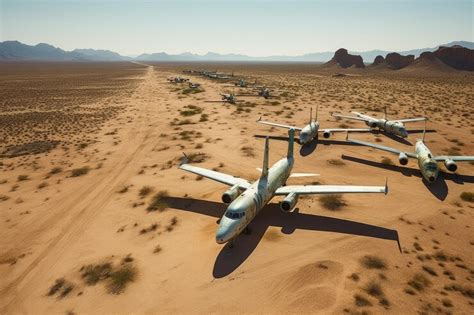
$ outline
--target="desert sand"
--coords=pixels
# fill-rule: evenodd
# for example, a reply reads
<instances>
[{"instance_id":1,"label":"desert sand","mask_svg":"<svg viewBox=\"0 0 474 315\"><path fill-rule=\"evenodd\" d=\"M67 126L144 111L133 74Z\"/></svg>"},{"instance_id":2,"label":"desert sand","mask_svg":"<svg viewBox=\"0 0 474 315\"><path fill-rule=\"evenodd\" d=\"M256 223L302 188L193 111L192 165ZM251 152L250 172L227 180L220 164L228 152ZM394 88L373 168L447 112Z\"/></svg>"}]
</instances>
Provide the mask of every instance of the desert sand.
<instances>
[{"instance_id":1,"label":"desert sand","mask_svg":"<svg viewBox=\"0 0 474 315\"><path fill-rule=\"evenodd\" d=\"M180 171L177 167L183 152L197 155L198 165L253 180L257 178L262 161L263 140L255 135L286 136L285 130L256 124L257 117L302 126L309 120L309 110L319 105L320 128L341 126L364 127L363 123L334 120L332 112L364 111L380 117L385 105L391 118L428 115L428 128L438 131L425 136L434 154L474 154L472 107L474 103L474 75L467 72L420 72L323 68L309 64L147 64L125 63L3 63L0 78L0 157L0 314L147 314L166 313L191 314L226 313L291 314L412 314L416 313L469 314L474 313L474 203L460 199L461 192L474 192L474 164L460 163L456 174L443 174L433 186L423 183L414 160L405 167L398 165L397 156L359 146L343 145L346 134L334 134L327 142L297 150L294 172L320 173L319 177L291 179L289 183L383 185L388 177L389 195L344 195L345 206L336 212L323 208L317 196L300 198L295 212L281 213L276 197L251 224L252 234L239 236L233 249L215 243L216 223L226 207L219 201L227 186ZM269 99L245 97L246 103L237 106L203 102L220 99L219 93L246 91L197 76L182 74L182 69L219 69L272 87L277 97ZM110 285L111 271L125 266L134 271L133 281L118 289ZM354 134L350 136L411 151L413 147L378 134ZM201 93L187 93L185 85L168 84L165 78L181 75L203 85ZM286 154L287 142L273 138L270 142L270 164ZM90 282L84 272L105 263L106 273ZM422 134L411 134L408 140L413 144ZM424 125L414 122L408 129L422 129ZM146 210L157 196L156 210Z\"/></svg>"}]
</instances>

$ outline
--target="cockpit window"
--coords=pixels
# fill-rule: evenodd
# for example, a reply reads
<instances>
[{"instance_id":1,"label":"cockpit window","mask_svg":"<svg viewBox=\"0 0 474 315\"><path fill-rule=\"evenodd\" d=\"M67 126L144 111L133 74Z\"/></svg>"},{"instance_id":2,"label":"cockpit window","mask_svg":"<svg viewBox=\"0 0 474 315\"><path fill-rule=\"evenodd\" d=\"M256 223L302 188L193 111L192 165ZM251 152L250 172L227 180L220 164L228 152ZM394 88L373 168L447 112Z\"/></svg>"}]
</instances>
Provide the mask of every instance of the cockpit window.
<instances>
[{"instance_id":1,"label":"cockpit window","mask_svg":"<svg viewBox=\"0 0 474 315\"><path fill-rule=\"evenodd\" d=\"M436 171L437 167L437 165L433 163L428 163L430 164L426 164L426 170L431 171Z\"/></svg>"},{"instance_id":2,"label":"cockpit window","mask_svg":"<svg viewBox=\"0 0 474 315\"><path fill-rule=\"evenodd\" d=\"M237 219L241 218L245 216L245 212L240 213L232 212L227 212L226 211L225 216L231 219Z\"/></svg>"}]
</instances>

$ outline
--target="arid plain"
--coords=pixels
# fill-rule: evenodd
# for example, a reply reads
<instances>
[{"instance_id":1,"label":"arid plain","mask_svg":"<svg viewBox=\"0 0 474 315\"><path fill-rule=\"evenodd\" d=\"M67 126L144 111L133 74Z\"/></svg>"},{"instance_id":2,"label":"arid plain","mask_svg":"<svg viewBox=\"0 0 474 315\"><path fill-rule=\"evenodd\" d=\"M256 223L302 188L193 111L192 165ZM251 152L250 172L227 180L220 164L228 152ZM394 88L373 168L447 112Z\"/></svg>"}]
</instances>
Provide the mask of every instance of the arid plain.
<instances>
[{"instance_id":1,"label":"arid plain","mask_svg":"<svg viewBox=\"0 0 474 315\"><path fill-rule=\"evenodd\" d=\"M310 109L319 106L320 127L364 127L363 123L334 120L330 113L357 110L380 116L385 105L391 118L425 115L430 118L426 142L435 154L474 154L473 119L474 75L465 71L395 70L321 68L313 64L224 64L122 63L1 63L0 82L0 313L5 314L255 313L380 314L472 314L474 310L474 204L459 197L464 192L474 192L474 164L460 163L456 174L443 174L433 186L423 183L414 160L405 167L398 165L397 156L363 147L344 144L346 134L334 134L327 142L298 149L294 172L320 173L319 177L292 179L290 183L383 185L388 177L389 195L344 195L344 205L336 212L325 208L318 197L301 197L294 213L280 212L277 197L251 224L253 234L239 236L233 249L215 243L216 222L226 208L220 201L226 186L182 172L177 167L184 151L199 165L249 179L257 179L262 160L263 140L258 135L285 137L286 131L257 124L258 117L301 126L308 122ZM249 93L225 83L181 73L185 69L204 69L223 71L272 88L276 96L268 100L255 97L241 97L245 102L236 106L204 102L219 99L222 92ZM379 134L354 134L350 136L410 151L414 148ZM201 84L203 90L196 94L183 85L167 83L167 78L180 75ZM270 140L270 164L285 154L287 143L279 138ZM412 123L408 129L423 129L423 123ZM412 144L421 134L411 134L408 139Z\"/></svg>"}]
</instances>

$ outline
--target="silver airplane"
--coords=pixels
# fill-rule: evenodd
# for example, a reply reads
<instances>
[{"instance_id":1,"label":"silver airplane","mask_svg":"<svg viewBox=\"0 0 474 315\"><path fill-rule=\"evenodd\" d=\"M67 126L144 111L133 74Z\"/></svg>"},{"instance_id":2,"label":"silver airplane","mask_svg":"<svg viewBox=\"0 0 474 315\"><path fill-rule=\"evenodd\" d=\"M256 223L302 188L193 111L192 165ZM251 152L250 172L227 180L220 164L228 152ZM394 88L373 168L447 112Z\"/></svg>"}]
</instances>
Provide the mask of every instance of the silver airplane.
<instances>
[{"instance_id":1,"label":"silver airplane","mask_svg":"<svg viewBox=\"0 0 474 315\"><path fill-rule=\"evenodd\" d=\"M167 80L171 83L184 83L189 81L189 79L187 78L176 77L172 78L168 78Z\"/></svg>"},{"instance_id":2,"label":"silver airplane","mask_svg":"<svg viewBox=\"0 0 474 315\"><path fill-rule=\"evenodd\" d=\"M357 112L351 112L357 116L347 116L345 115L333 114L334 117L347 119L354 120L365 121L366 125L372 128L377 128L388 133L404 138L408 137L408 132L404 124L404 123L409 122L425 121L428 119L425 117L421 117L404 119L388 120L387 118L386 109L385 107L384 114L384 118L377 118Z\"/></svg>"},{"instance_id":3,"label":"silver airplane","mask_svg":"<svg viewBox=\"0 0 474 315\"><path fill-rule=\"evenodd\" d=\"M201 86L200 85L199 83L195 83L189 82L189 88L193 89L197 89Z\"/></svg>"},{"instance_id":4,"label":"silver airplane","mask_svg":"<svg viewBox=\"0 0 474 315\"><path fill-rule=\"evenodd\" d=\"M439 172L438 162L443 162L448 171L453 172L457 171L457 166L456 162L474 161L474 156L434 156L425 143L424 144L425 133L423 133L423 138L418 140L415 144L415 152L406 152L393 148L372 143L347 138L347 141L385 151L395 154L398 154L399 158L399 163L405 166L408 162L408 158L412 158L417 159L420 171L424 179L430 183L432 183L437 179Z\"/></svg>"},{"instance_id":5,"label":"silver airplane","mask_svg":"<svg viewBox=\"0 0 474 315\"><path fill-rule=\"evenodd\" d=\"M269 139L266 137L262 171L259 179L253 183L241 178L219 172L198 167L187 164L187 156L178 168L202 176L232 187L222 195L222 201L229 205L220 221L216 236L216 242L222 244L230 241L232 246L232 240L244 230L249 231L248 226L263 207L275 196L281 195L286 197L280 204L281 211L290 212L296 205L299 195L318 194L353 193L388 193L387 183L383 186L316 185L285 185L289 177L295 177L308 176L308 174L291 174L294 162L293 152L294 142L294 129L290 129L287 156L277 162L269 169Z\"/></svg>"},{"instance_id":6,"label":"silver airplane","mask_svg":"<svg viewBox=\"0 0 474 315\"><path fill-rule=\"evenodd\" d=\"M257 121L259 123L273 126L278 127L290 129L294 129L299 131L299 141L301 145L307 144L313 140L318 137L319 133L322 133L324 138L329 138L333 132L346 132L350 131L355 132L369 132L372 130L367 128L364 129L336 128L320 129L320 123L317 119L317 115L318 111L316 111L316 116L314 121L312 115L312 107L310 110L310 116L309 123L305 126L301 128L299 127L281 124L265 121L261 120L261 116Z\"/></svg>"}]
</instances>

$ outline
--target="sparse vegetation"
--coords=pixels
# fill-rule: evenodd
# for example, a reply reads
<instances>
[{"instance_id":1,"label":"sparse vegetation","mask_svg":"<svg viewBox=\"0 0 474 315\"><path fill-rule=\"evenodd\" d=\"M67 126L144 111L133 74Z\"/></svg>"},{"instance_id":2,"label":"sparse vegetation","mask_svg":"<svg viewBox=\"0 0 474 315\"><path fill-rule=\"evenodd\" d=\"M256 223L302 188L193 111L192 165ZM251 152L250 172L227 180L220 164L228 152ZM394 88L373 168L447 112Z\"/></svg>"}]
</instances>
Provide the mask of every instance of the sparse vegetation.
<instances>
[{"instance_id":1,"label":"sparse vegetation","mask_svg":"<svg viewBox=\"0 0 474 315\"><path fill-rule=\"evenodd\" d=\"M25 181L29 179L29 176L27 175L18 175L18 176L17 180L20 181Z\"/></svg>"},{"instance_id":2,"label":"sparse vegetation","mask_svg":"<svg viewBox=\"0 0 474 315\"><path fill-rule=\"evenodd\" d=\"M126 263L125 265L119 267L119 269L110 273L107 285L107 291L112 294L118 294L122 293L125 289L129 282L135 281L137 275L137 271L135 267Z\"/></svg>"},{"instance_id":3,"label":"sparse vegetation","mask_svg":"<svg viewBox=\"0 0 474 315\"><path fill-rule=\"evenodd\" d=\"M168 195L167 191L160 191L154 195L150 203L147 208L147 211L162 211L167 208L168 205L163 201L163 198L167 197Z\"/></svg>"},{"instance_id":4,"label":"sparse vegetation","mask_svg":"<svg viewBox=\"0 0 474 315\"><path fill-rule=\"evenodd\" d=\"M386 269L387 267L386 263L383 259L373 255L365 255L367 256L363 256L360 261L362 265L363 266L368 269Z\"/></svg>"},{"instance_id":5,"label":"sparse vegetation","mask_svg":"<svg viewBox=\"0 0 474 315\"><path fill-rule=\"evenodd\" d=\"M249 157L255 157L254 149L252 147L248 146L243 146L241 149L241 150L244 155L244 156Z\"/></svg>"},{"instance_id":6,"label":"sparse vegetation","mask_svg":"<svg viewBox=\"0 0 474 315\"><path fill-rule=\"evenodd\" d=\"M84 281L87 285L94 285L98 282L102 280L107 278L110 274L112 270L112 266L111 263L106 262L108 263L104 263L96 265L91 265L83 266L80 271L81 271L81 276Z\"/></svg>"},{"instance_id":7,"label":"sparse vegetation","mask_svg":"<svg viewBox=\"0 0 474 315\"><path fill-rule=\"evenodd\" d=\"M144 186L139 190L139 194L140 198L144 198L148 195L153 191L153 188L149 186Z\"/></svg>"},{"instance_id":8,"label":"sparse vegetation","mask_svg":"<svg viewBox=\"0 0 474 315\"><path fill-rule=\"evenodd\" d=\"M85 175L90 171L90 168L87 166L79 168L78 168L71 170L71 177L77 177Z\"/></svg>"},{"instance_id":9,"label":"sparse vegetation","mask_svg":"<svg viewBox=\"0 0 474 315\"><path fill-rule=\"evenodd\" d=\"M354 300L355 305L359 307L363 307L372 306L372 303L365 297L359 294L355 294L354 297L355 302Z\"/></svg>"},{"instance_id":10,"label":"sparse vegetation","mask_svg":"<svg viewBox=\"0 0 474 315\"><path fill-rule=\"evenodd\" d=\"M319 196L319 201L322 206L327 209L333 211L340 210L344 207L348 205L347 204L344 200L341 194L327 194L329 195L324 195L320 197Z\"/></svg>"},{"instance_id":11,"label":"sparse vegetation","mask_svg":"<svg viewBox=\"0 0 474 315\"><path fill-rule=\"evenodd\" d=\"M474 202L474 193L472 192L462 192L460 195L460 196L463 201L470 202Z\"/></svg>"},{"instance_id":12,"label":"sparse vegetation","mask_svg":"<svg viewBox=\"0 0 474 315\"><path fill-rule=\"evenodd\" d=\"M341 166L345 165L345 162L341 161L343 160L337 159L330 159L326 162L329 164L335 166Z\"/></svg>"},{"instance_id":13,"label":"sparse vegetation","mask_svg":"<svg viewBox=\"0 0 474 315\"><path fill-rule=\"evenodd\" d=\"M431 286L431 281L424 275L420 273L416 273L410 281L408 281L408 285L419 292L423 292L425 289Z\"/></svg>"}]
</instances>

